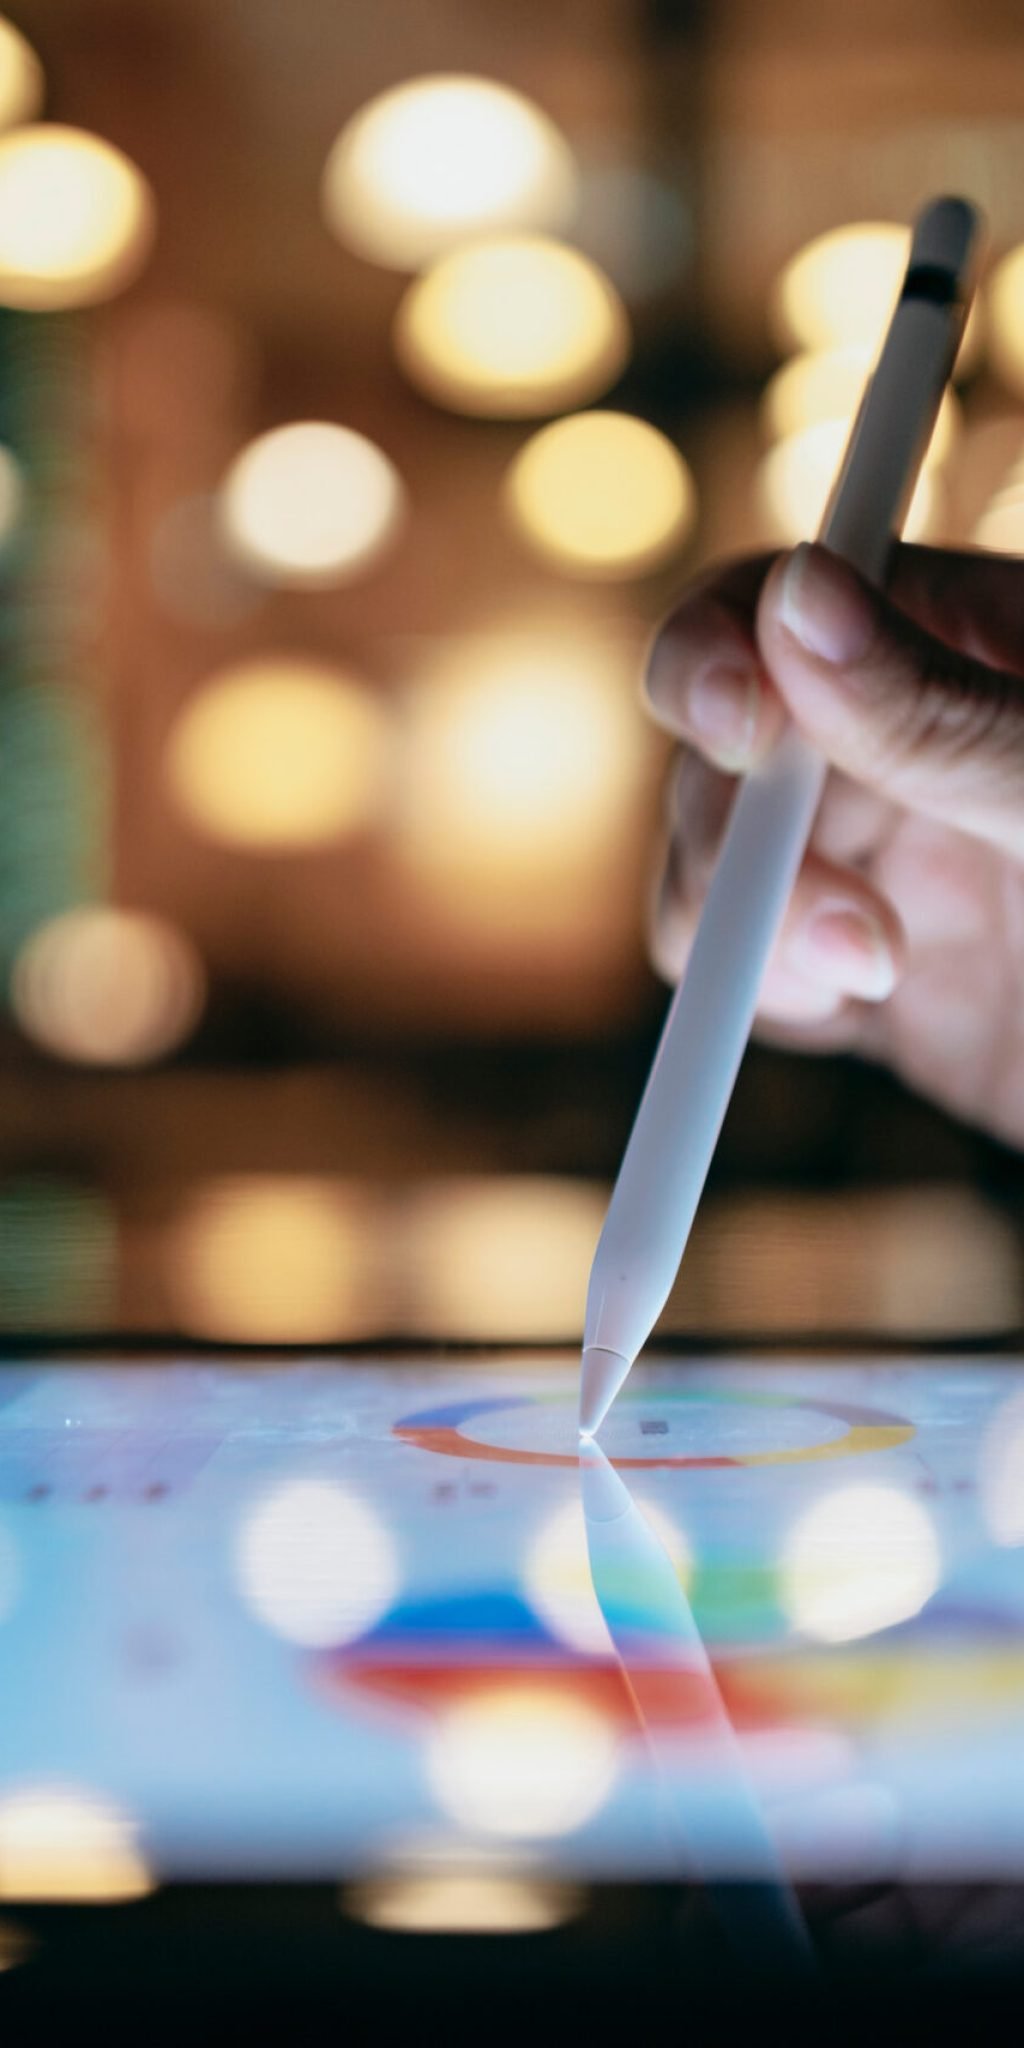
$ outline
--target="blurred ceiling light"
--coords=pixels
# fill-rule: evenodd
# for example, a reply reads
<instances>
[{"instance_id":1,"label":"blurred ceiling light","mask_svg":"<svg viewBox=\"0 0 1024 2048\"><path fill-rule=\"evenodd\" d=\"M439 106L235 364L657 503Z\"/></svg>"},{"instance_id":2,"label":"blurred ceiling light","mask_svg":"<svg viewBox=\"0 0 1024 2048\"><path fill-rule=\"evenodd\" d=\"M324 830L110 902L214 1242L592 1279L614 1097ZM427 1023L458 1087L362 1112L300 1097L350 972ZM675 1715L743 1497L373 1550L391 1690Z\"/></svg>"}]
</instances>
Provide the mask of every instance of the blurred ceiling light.
<instances>
[{"instance_id":1,"label":"blurred ceiling light","mask_svg":"<svg viewBox=\"0 0 1024 2048\"><path fill-rule=\"evenodd\" d=\"M847 420L833 418L820 421L782 439L762 458L755 475L755 489L761 512L774 539L784 542L800 542L817 534L850 434ZM941 498L936 468L926 467L919 477L903 527L905 538L916 541L931 535L935 530Z\"/></svg>"},{"instance_id":2,"label":"blurred ceiling light","mask_svg":"<svg viewBox=\"0 0 1024 2048\"><path fill-rule=\"evenodd\" d=\"M672 179L634 162L607 157L581 163L579 193L571 228L571 241L603 269L629 304L647 301L676 283L689 267L693 246L692 216L677 175Z\"/></svg>"},{"instance_id":3,"label":"blurred ceiling light","mask_svg":"<svg viewBox=\"0 0 1024 2048\"><path fill-rule=\"evenodd\" d=\"M11 1005L23 1031L49 1052L69 1061L108 1066L136 1066L161 1058L182 1043L196 1025L205 997L205 975L198 953L186 934L155 914L92 905L63 913L35 929L18 954L11 977Z\"/></svg>"},{"instance_id":4,"label":"blurred ceiling light","mask_svg":"<svg viewBox=\"0 0 1024 2048\"><path fill-rule=\"evenodd\" d=\"M44 97L45 83L42 65L26 39L6 18L0 16L0 129L9 129L32 121L41 109Z\"/></svg>"},{"instance_id":5,"label":"blurred ceiling light","mask_svg":"<svg viewBox=\"0 0 1024 2048\"><path fill-rule=\"evenodd\" d=\"M892 222L860 222L836 227L810 241L784 266L776 286L774 311L784 345L823 350L852 345L874 351L881 342L884 328L901 285L910 244L910 229Z\"/></svg>"},{"instance_id":6,"label":"blurred ceiling light","mask_svg":"<svg viewBox=\"0 0 1024 2048\"><path fill-rule=\"evenodd\" d=\"M586 1655L610 1655L610 1637L605 1617L595 1593L590 1569L586 1529L581 1502L577 1497L556 1511L545 1521L531 1542L523 1564L523 1589L530 1604L550 1631L573 1650ZM641 1511L643 1519L661 1540L684 1586L688 1586L692 1571L692 1557L677 1526L657 1507L645 1502ZM630 1585L628 1560L614 1589L634 1619L644 1611L643 1587Z\"/></svg>"},{"instance_id":7,"label":"blurred ceiling light","mask_svg":"<svg viewBox=\"0 0 1024 2048\"><path fill-rule=\"evenodd\" d=\"M155 210L149 186L132 163L118 149L95 136L71 127L50 124L17 128L0 139L0 304L27 310L58 310L105 300L128 284L140 269L154 236Z\"/></svg>"},{"instance_id":8,"label":"blurred ceiling light","mask_svg":"<svg viewBox=\"0 0 1024 2048\"><path fill-rule=\"evenodd\" d=\"M1019 487L997 494L974 528L972 539L976 545L997 552L1011 554L1024 554L1024 483Z\"/></svg>"},{"instance_id":9,"label":"blurred ceiling light","mask_svg":"<svg viewBox=\"0 0 1024 2048\"><path fill-rule=\"evenodd\" d=\"M346 1889L343 1900L345 1913L371 1926L390 1931L438 1934L502 1934L541 1932L564 1924L582 1911L583 1897L578 1888L473 1871L460 1875L410 1876L376 1880Z\"/></svg>"},{"instance_id":10,"label":"blurred ceiling light","mask_svg":"<svg viewBox=\"0 0 1024 2048\"><path fill-rule=\"evenodd\" d=\"M274 1343L327 1341L372 1318L370 1269L374 1250L373 1223L365 1205L342 1183L310 1176L252 1175L211 1180L196 1191L167 1234L164 1265L168 1289L184 1329L220 1339Z\"/></svg>"},{"instance_id":11,"label":"blurred ceiling light","mask_svg":"<svg viewBox=\"0 0 1024 2048\"><path fill-rule=\"evenodd\" d=\"M375 444L350 428L328 422L306 421L287 424L258 436L235 458L222 485L219 503L221 528L228 545L243 564L266 582L296 587L322 587L348 580L369 567L395 536L404 512L404 489L395 467Z\"/></svg>"},{"instance_id":12,"label":"blurred ceiling light","mask_svg":"<svg viewBox=\"0 0 1024 2048\"><path fill-rule=\"evenodd\" d=\"M591 411L555 422L536 433L522 448L510 468L506 486L507 506L518 527L540 555L572 573L601 578L629 577L655 569L682 546L692 527L696 503L695 487L687 464L665 436L643 420L612 411Z\"/></svg>"},{"instance_id":13,"label":"blurred ceiling light","mask_svg":"<svg viewBox=\"0 0 1024 2048\"><path fill-rule=\"evenodd\" d=\"M1024 395L1024 242L1009 251L996 266L989 281L987 299L989 352L993 367L1003 383L1017 395Z\"/></svg>"},{"instance_id":14,"label":"blurred ceiling light","mask_svg":"<svg viewBox=\"0 0 1024 2048\"><path fill-rule=\"evenodd\" d=\"M523 1176L493 1180L466 1178L430 1182L412 1198L407 1224L408 1259L414 1291L416 1327L442 1335L516 1339L565 1337L575 1332L605 1205L601 1191L567 1181ZM530 1288L522 1287L525 1272L530 1273Z\"/></svg>"},{"instance_id":15,"label":"blurred ceiling light","mask_svg":"<svg viewBox=\"0 0 1024 2048\"><path fill-rule=\"evenodd\" d=\"M280 853L305 850L359 833L376 821L385 797L390 747L390 720L383 705L364 684L342 670L298 656L272 655L247 661L219 672L183 706L167 741L166 772L176 803L194 828L213 839L253 852Z\"/></svg>"},{"instance_id":16,"label":"blurred ceiling light","mask_svg":"<svg viewBox=\"0 0 1024 2048\"><path fill-rule=\"evenodd\" d=\"M0 1898L30 1902L116 1902L140 1897L153 1890L153 1881L137 1845L137 1829L130 1819L106 1799L63 1785L42 1784L23 1787L0 1798Z\"/></svg>"},{"instance_id":17,"label":"blurred ceiling light","mask_svg":"<svg viewBox=\"0 0 1024 2048\"><path fill-rule=\"evenodd\" d=\"M858 222L835 227L810 241L785 264L775 287L772 321L782 346L818 350L854 347L876 353L900 290L909 253L911 236L909 227L891 222ZM958 357L958 369L968 370L977 359L981 319L976 302L969 317Z\"/></svg>"},{"instance_id":18,"label":"blurred ceiling light","mask_svg":"<svg viewBox=\"0 0 1024 2048\"><path fill-rule=\"evenodd\" d=\"M859 406L873 364L869 350L843 348L804 352L783 363L770 380L764 395L763 415L770 440L778 441L827 421L842 420L849 430ZM960 407L952 391L945 392L925 461L929 464L943 464L950 454L960 423Z\"/></svg>"},{"instance_id":19,"label":"blurred ceiling light","mask_svg":"<svg viewBox=\"0 0 1024 2048\"><path fill-rule=\"evenodd\" d=\"M441 884L446 898L466 909L503 881L517 888L541 880L553 916L560 916L559 889L575 892L580 873L593 874L593 860L618 842L634 808L650 745L621 661L607 638L514 633L464 640L425 665L408 700L408 772L400 825L403 845L419 881Z\"/></svg>"},{"instance_id":20,"label":"blurred ceiling light","mask_svg":"<svg viewBox=\"0 0 1024 2048\"><path fill-rule=\"evenodd\" d=\"M393 1602L400 1581L392 1537L379 1516L362 1499L334 1482L312 1478L285 1480L256 1502L245 1515L235 1543L235 1572L243 1601L264 1625L287 1641L308 1648L326 1648L346 1643L369 1628Z\"/></svg>"},{"instance_id":21,"label":"blurred ceiling light","mask_svg":"<svg viewBox=\"0 0 1024 2048\"><path fill-rule=\"evenodd\" d=\"M986 1430L981 1449L979 1477L980 1502L985 1523L994 1541L1001 1546L1016 1547L1024 1545L1024 1391L1018 1390L1001 1403Z\"/></svg>"},{"instance_id":22,"label":"blurred ceiling light","mask_svg":"<svg viewBox=\"0 0 1024 2048\"><path fill-rule=\"evenodd\" d=\"M400 269L418 269L470 235L512 229L558 229L570 217L577 187L573 155L558 129L536 105L516 91L488 79L452 74L413 79L374 98L345 125L329 153L321 193L327 225L338 239L372 261Z\"/></svg>"},{"instance_id":23,"label":"blurred ceiling light","mask_svg":"<svg viewBox=\"0 0 1024 2048\"><path fill-rule=\"evenodd\" d=\"M514 1838L564 1834L582 1825L605 1801L616 1772L615 1736L603 1717L581 1700L549 1689L494 1685L452 1705L438 1721L428 1741L427 1770L434 1791L447 1815L465 1828Z\"/></svg>"},{"instance_id":24,"label":"blurred ceiling light","mask_svg":"<svg viewBox=\"0 0 1024 2048\"><path fill-rule=\"evenodd\" d=\"M629 322L617 292L597 266L578 252L546 237L510 235L471 243L446 255L408 288L396 316L395 344L399 360L412 381L437 403L468 414L513 418L542 415L587 402L613 383L627 362L630 346Z\"/></svg>"},{"instance_id":25,"label":"blurred ceiling light","mask_svg":"<svg viewBox=\"0 0 1024 2048\"><path fill-rule=\"evenodd\" d=\"M890 1485L870 1484L839 1487L816 1500L799 1520L787 1541L781 1567L782 1602L795 1627L809 1636L826 1642L840 1642L868 1635L915 1616L938 1588L941 1574L939 1547L932 1520L920 1501Z\"/></svg>"}]
</instances>

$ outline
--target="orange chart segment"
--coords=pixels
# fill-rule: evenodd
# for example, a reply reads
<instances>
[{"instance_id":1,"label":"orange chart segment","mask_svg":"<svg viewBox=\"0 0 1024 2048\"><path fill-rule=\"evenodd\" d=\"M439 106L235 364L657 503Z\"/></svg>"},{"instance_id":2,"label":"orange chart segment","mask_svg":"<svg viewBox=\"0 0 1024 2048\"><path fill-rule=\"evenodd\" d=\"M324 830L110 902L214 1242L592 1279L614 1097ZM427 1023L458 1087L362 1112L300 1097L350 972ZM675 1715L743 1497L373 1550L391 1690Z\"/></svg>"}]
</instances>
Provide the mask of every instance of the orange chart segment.
<instances>
[{"instance_id":1,"label":"orange chart segment","mask_svg":"<svg viewBox=\"0 0 1024 2048\"><path fill-rule=\"evenodd\" d=\"M623 1406L642 1400L648 1408L678 1411L682 1404L731 1410L777 1411L780 1428L773 1432L769 1412L760 1417L761 1433L770 1440L773 1433L783 1439L767 1448L725 1452L652 1447L637 1455L612 1454L611 1462L620 1469L739 1469L813 1462L882 1451L906 1444L915 1434L914 1425L899 1415L858 1405L757 1390L699 1387L619 1397ZM491 1462L574 1468L578 1462L576 1452L529 1447L513 1440L523 1411L544 1407L559 1396L472 1397L405 1417L393 1427L396 1438L438 1455ZM821 1418L821 1440L787 1444L783 1417ZM509 1415L511 1441L501 1441L503 1415ZM474 1431L486 1419L487 1439Z\"/></svg>"}]
</instances>

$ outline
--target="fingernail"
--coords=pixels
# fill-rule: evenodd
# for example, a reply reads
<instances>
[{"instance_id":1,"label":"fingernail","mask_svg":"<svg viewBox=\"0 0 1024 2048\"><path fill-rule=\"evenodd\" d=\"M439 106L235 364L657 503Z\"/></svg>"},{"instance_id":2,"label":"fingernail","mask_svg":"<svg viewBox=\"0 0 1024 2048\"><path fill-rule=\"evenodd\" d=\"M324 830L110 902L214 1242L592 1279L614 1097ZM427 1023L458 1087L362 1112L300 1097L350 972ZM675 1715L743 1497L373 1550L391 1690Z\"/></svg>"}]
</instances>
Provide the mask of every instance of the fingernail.
<instances>
[{"instance_id":1,"label":"fingernail","mask_svg":"<svg viewBox=\"0 0 1024 2048\"><path fill-rule=\"evenodd\" d=\"M834 905L814 912L800 935L798 949L807 970L817 979L870 1000L882 1000L892 992L897 975L891 946L881 923L862 906Z\"/></svg>"},{"instance_id":2,"label":"fingernail","mask_svg":"<svg viewBox=\"0 0 1024 2048\"><path fill-rule=\"evenodd\" d=\"M702 742L721 766L738 769L750 765L754 758L761 701L760 684L755 670L713 666L698 672L689 685L686 702L686 712L693 737Z\"/></svg>"},{"instance_id":3,"label":"fingernail","mask_svg":"<svg viewBox=\"0 0 1024 2048\"><path fill-rule=\"evenodd\" d=\"M819 659L838 665L858 661L866 652L873 635L874 621L870 600L851 570L826 552L803 543L794 550L786 564L778 596L778 615L783 626L806 650Z\"/></svg>"}]
</instances>

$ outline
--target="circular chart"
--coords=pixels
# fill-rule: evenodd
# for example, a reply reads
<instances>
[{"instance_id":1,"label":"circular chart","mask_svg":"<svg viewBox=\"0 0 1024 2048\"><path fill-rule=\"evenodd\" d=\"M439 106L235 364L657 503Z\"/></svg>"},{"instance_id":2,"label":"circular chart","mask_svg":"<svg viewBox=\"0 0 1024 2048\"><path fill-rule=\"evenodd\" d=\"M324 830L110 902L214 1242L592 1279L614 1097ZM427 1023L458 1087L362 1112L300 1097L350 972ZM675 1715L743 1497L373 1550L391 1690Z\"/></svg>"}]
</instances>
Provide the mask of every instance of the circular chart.
<instances>
[{"instance_id":1,"label":"circular chart","mask_svg":"<svg viewBox=\"0 0 1024 2048\"><path fill-rule=\"evenodd\" d=\"M621 1469L731 1469L787 1465L853 1456L896 1447L912 1439L915 1427L904 1418L876 1408L784 1392L709 1384L661 1389L625 1388L602 1429L601 1445L613 1465ZM473 1396L413 1413L394 1425L396 1438L433 1453L467 1459L538 1466L573 1467L578 1463L575 1389L572 1394Z\"/></svg>"}]
</instances>

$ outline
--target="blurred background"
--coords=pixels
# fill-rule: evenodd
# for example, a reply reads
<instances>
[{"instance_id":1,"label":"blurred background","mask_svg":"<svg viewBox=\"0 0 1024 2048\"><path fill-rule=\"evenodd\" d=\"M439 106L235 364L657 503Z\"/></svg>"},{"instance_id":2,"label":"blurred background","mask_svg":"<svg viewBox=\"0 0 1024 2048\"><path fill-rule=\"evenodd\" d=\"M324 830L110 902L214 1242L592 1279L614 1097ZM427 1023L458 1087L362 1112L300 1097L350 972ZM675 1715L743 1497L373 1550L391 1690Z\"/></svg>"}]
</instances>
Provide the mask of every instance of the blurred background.
<instances>
[{"instance_id":1,"label":"blurred background","mask_svg":"<svg viewBox=\"0 0 1024 2048\"><path fill-rule=\"evenodd\" d=\"M914 533L1024 552L1024 50L1018 0L775 0L487 0L487 4L242 0L28 0L0 28L0 1326L10 1330L149 1330L272 1343L385 1333L552 1338L578 1335L591 1253L666 1001L644 958L644 913L658 851L666 751L638 707L644 645L676 588L708 558L813 531L901 270L909 216L934 191L963 190L988 213L992 247L980 305L910 518ZM1023 1319L1018 1163L861 1065L753 1050L746 1065L668 1320L681 1327L995 1330Z\"/></svg>"}]
</instances>

